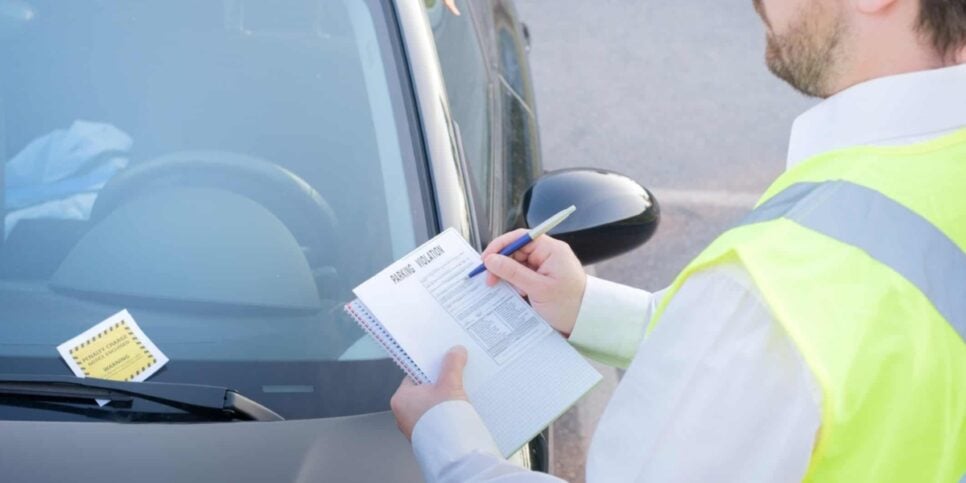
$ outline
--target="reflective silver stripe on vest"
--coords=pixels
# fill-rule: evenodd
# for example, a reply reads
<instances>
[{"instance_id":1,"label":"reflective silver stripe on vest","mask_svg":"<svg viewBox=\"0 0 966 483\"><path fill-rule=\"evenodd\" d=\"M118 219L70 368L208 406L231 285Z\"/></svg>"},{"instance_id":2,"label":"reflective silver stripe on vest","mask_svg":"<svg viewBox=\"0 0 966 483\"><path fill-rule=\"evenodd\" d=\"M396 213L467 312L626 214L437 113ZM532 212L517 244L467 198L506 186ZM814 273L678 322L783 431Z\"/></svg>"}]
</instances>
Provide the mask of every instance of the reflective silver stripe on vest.
<instances>
[{"instance_id":1,"label":"reflective silver stripe on vest","mask_svg":"<svg viewBox=\"0 0 966 483\"><path fill-rule=\"evenodd\" d=\"M962 337L966 341L966 254L958 246L933 224L913 211L875 190L846 181L830 181L819 183L800 183L792 185L762 204L748 215L738 226L783 218L862 250L880 262L890 267L918 288Z\"/></svg>"}]
</instances>

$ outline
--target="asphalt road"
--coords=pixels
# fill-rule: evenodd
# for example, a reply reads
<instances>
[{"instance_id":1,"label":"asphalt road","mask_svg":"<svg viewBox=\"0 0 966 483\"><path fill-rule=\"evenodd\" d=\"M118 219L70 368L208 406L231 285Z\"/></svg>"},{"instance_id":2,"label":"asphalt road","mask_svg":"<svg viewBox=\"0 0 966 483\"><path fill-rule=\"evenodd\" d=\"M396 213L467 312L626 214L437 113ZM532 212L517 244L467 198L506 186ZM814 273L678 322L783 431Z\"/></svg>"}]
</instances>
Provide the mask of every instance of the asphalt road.
<instances>
[{"instance_id":1,"label":"asphalt road","mask_svg":"<svg viewBox=\"0 0 966 483\"><path fill-rule=\"evenodd\" d=\"M536 90L545 166L549 169L586 166L610 169L631 176L653 192L662 207L662 222L655 237L642 248L594 267L600 277L650 290L662 289L711 240L747 212L764 189L783 169L789 129L795 117L814 104L769 74L763 63L764 32L749 0L697 0L675 1L641 0L516 0L517 7L532 35L531 61ZM583 464L590 435L616 381L616 372L603 368L608 380L554 425L555 473L572 481L583 481Z\"/></svg>"}]
</instances>

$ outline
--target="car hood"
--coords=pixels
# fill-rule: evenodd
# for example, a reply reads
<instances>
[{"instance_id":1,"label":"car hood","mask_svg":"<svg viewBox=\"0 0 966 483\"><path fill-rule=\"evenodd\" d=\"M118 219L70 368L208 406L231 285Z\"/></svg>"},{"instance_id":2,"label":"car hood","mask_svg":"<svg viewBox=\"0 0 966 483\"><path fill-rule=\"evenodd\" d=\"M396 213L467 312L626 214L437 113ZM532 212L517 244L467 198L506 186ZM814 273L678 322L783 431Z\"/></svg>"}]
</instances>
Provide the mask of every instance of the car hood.
<instances>
[{"instance_id":1,"label":"car hood","mask_svg":"<svg viewBox=\"0 0 966 483\"><path fill-rule=\"evenodd\" d=\"M140 424L15 421L0 421L0 465L4 482L104 481L172 482L176 481L235 482L419 482L421 476L409 444L396 428L391 412L337 418L287 421L196 424Z\"/></svg>"}]
</instances>

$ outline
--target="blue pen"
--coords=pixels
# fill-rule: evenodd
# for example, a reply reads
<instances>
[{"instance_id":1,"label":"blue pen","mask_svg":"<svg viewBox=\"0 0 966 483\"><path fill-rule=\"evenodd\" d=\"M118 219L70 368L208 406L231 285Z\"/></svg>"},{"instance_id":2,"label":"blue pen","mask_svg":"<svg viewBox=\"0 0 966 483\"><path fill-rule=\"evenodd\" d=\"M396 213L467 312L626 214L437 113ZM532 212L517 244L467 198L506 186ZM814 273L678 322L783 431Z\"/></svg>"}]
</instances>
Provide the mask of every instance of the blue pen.
<instances>
[{"instance_id":1,"label":"blue pen","mask_svg":"<svg viewBox=\"0 0 966 483\"><path fill-rule=\"evenodd\" d=\"M566 219L571 214L576 211L576 207L572 205L561 211L531 230L504 248L499 252L501 255L508 256L515 252L538 237L548 232ZM485 265L481 264L469 273L468 277L471 278L485 271Z\"/></svg>"}]
</instances>

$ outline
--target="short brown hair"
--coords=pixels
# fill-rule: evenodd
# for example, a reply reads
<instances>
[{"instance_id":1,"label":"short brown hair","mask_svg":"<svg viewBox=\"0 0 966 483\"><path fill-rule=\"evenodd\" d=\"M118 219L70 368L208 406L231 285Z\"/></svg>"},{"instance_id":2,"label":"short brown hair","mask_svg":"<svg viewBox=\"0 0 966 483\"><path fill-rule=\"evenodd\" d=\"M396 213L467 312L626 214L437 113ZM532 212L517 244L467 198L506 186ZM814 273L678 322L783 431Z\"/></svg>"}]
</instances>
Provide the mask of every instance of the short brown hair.
<instances>
[{"instance_id":1,"label":"short brown hair","mask_svg":"<svg viewBox=\"0 0 966 483\"><path fill-rule=\"evenodd\" d=\"M924 34L928 35L931 41L939 53L945 56L951 54L955 50L966 45L966 0L920 0L921 4L918 22L918 27Z\"/></svg>"}]
</instances>

